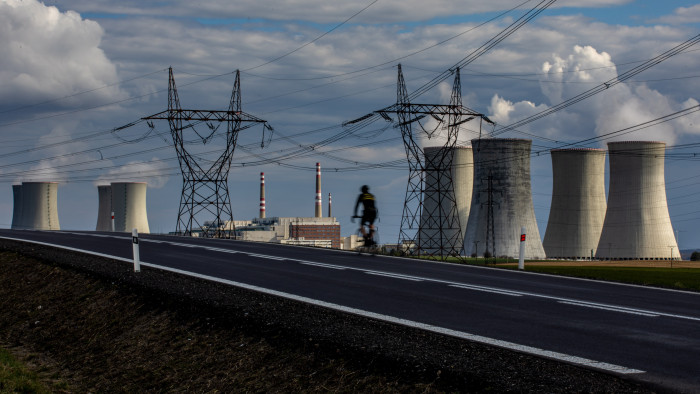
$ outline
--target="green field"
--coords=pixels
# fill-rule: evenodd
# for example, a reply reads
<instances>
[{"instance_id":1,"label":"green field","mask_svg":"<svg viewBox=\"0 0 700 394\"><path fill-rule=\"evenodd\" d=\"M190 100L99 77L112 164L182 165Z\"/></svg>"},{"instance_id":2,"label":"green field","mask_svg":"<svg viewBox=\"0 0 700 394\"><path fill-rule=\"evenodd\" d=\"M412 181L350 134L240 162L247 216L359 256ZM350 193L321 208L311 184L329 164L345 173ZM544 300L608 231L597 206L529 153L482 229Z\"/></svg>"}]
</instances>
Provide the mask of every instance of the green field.
<instances>
[{"instance_id":1,"label":"green field","mask_svg":"<svg viewBox=\"0 0 700 394\"><path fill-rule=\"evenodd\" d=\"M546 266L526 265L526 271L602 280L634 284L694 291L700 291L700 269L688 268L673 268L625 267L603 267L569 266ZM517 267L506 267L512 269L517 269Z\"/></svg>"},{"instance_id":2,"label":"green field","mask_svg":"<svg viewBox=\"0 0 700 394\"><path fill-rule=\"evenodd\" d=\"M543 266L527 264L537 261L525 261L525 271L543 273L555 275L567 276L634 284L700 292L700 269L694 268L662 268L640 267L611 267L589 266ZM473 265L492 266L504 269L517 269L517 260L501 258L464 258L450 257L444 258L423 256L418 258L440 261Z\"/></svg>"}]
</instances>

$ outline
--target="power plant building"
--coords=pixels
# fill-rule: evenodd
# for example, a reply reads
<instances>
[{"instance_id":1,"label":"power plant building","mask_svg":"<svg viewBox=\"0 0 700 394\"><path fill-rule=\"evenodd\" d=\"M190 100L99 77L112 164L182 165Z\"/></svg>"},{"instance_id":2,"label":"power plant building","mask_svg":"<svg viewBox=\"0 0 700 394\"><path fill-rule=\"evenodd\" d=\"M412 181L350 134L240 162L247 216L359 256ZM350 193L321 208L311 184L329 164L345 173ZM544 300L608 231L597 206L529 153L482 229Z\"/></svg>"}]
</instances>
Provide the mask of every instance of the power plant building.
<instances>
[{"instance_id":1,"label":"power plant building","mask_svg":"<svg viewBox=\"0 0 700 394\"><path fill-rule=\"evenodd\" d=\"M553 173L553 187L549 218L543 244L546 255L550 258L585 259L593 257L598 246L606 213L605 174L605 151L601 149L574 148L551 150Z\"/></svg>"},{"instance_id":2,"label":"power plant building","mask_svg":"<svg viewBox=\"0 0 700 394\"><path fill-rule=\"evenodd\" d=\"M96 231L112 231L112 221L111 216L113 211L112 208L112 191L110 185L97 185L98 193L98 215L96 227Z\"/></svg>"},{"instance_id":3,"label":"power plant building","mask_svg":"<svg viewBox=\"0 0 700 394\"><path fill-rule=\"evenodd\" d=\"M231 224L227 224L228 229L234 226L236 239L250 241L280 243L282 244L312 246L330 248L341 248L340 225L334 217L271 217L267 218L256 218L250 221L235 221Z\"/></svg>"},{"instance_id":4,"label":"power plant building","mask_svg":"<svg viewBox=\"0 0 700 394\"><path fill-rule=\"evenodd\" d=\"M424 189L422 195L422 207L417 240L421 251L431 255L444 251L448 253L454 248L458 254L462 246L470 208L473 178L473 162L472 149L468 147L457 147L453 148L439 147L425 147L424 152L425 163L424 180ZM450 170L449 177L443 175Z\"/></svg>"},{"instance_id":5,"label":"power plant building","mask_svg":"<svg viewBox=\"0 0 700 394\"><path fill-rule=\"evenodd\" d=\"M112 209L115 214L115 231L120 232L130 232L135 228L141 233L150 233L146 207L146 198L147 184L142 182L120 182L118 183L111 183L111 199Z\"/></svg>"},{"instance_id":6,"label":"power plant building","mask_svg":"<svg viewBox=\"0 0 700 394\"><path fill-rule=\"evenodd\" d=\"M464 253L482 256L487 252L494 256L505 256L513 258L519 256L521 227L526 227L525 258L530 259L546 257L541 241L535 217L531 191L530 168L530 160L531 140L521 139L472 139L472 147L474 162L473 190L469 215L464 241Z\"/></svg>"},{"instance_id":7,"label":"power plant building","mask_svg":"<svg viewBox=\"0 0 700 394\"><path fill-rule=\"evenodd\" d=\"M597 249L596 258L603 259L664 260L680 259L678 248L668 210L665 187L664 169L665 143L648 141L608 142L610 173L609 195L606 214L602 232Z\"/></svg>"},{"instance_id":8,"label":"power plant building","mask_svg":"<svg viewBox=\"0 0 700 394\"><path fill-rule=\"evenodd\" d=\"M20 207L13 208L13 215L19 212L20 219L16 222L13 216L13 223L17 226L16 228L31 230L60 230L57 199L58 184L54 182L23 182L21 188L17 188L21 197ZM18 197L13 186L13 194Z\"/></svg>"}]
</instances>

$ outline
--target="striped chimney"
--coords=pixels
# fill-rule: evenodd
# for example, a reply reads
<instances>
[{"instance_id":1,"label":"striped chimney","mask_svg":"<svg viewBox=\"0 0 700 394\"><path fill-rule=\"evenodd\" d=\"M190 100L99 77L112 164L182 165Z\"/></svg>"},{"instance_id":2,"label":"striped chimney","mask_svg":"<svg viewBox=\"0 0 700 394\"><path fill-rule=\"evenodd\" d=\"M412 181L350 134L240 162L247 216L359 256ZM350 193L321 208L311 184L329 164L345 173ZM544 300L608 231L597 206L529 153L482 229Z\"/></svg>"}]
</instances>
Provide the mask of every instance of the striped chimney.
<instances>
[{"instance_id":1,"label":"striped chimney","mask_svg":"<svg viewBox=\"0 0 700 394\"><path fill-rule=\"evenodd\" d=\"M332 201L331 197L331 193L329 193L328 198L328 217L332 217L332 205L331 201Z\"/></svg>"},{"instance_id":2,"label":"striped chimney","mask_svg":"<svg viewBox=\"0 0 700 394\"><path fill-rule=\"evenodd\" d=\"M316 188L315 211L315 217L322 218L322 206L321 183L321 170L320 163L316 162Z\"/></svg>"},{"instance_id":3,"label":"striped chimney","mask_svg":"<svg viewBox=\"0 0 700 394\"><path fill-rule=\"evenodd\" d=\"M265 218L266 216L265 190L265 179L264 172L260 172L260 206L259 211L260 209L260 215L259 213L260 218Z\"/></svg>"}]
</instances>

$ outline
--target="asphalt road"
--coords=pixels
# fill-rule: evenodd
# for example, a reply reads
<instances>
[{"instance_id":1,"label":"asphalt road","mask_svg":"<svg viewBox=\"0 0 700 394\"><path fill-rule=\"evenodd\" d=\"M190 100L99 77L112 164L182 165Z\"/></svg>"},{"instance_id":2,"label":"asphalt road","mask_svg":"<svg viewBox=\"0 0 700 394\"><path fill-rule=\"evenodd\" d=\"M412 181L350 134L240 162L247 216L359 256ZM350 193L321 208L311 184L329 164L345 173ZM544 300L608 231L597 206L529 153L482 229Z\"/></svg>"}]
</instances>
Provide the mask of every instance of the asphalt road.
<instances>
[{"instance_id":1,"label":"asphalt road","mask_svg":"<svg viewBox=\"0 0 700 394\"><path fill-rule=\"evenodd\" d=\"M139 248L143 266L184 271L189 274L349 312L529 353L628 376L632 379L656 383L672 389L691 392L700 390L700 294L542 275L497 269L378 256L370 256L338 251L236 241L146 235L140 237ZM116 257L127 260L132 259L132 240L129 234L82 232L48 232L0 230L0 237L47 243Z\"/></svg>"}]
</instances>

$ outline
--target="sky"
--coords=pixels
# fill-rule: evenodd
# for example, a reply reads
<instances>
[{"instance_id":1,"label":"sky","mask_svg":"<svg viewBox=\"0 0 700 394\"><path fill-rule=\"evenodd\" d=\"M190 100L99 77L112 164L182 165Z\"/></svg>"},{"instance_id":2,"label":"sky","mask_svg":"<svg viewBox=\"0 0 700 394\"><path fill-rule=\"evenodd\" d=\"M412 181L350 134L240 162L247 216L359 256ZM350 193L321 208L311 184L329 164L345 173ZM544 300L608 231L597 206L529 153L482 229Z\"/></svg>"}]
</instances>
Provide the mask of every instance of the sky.
<instances>
[{"instance_id":1,"label":"sky","mask_svg":"<svg viewBox=\"0 0 700 394\"><path fill-rule=\"evenodd\" d=\"M62 229L94 230L97 219L97 185L117 181L144 181L148 183L147 209L151 232L172 232L176 224L182 181L167 122L155 121L152 129L143 121L125 129L114 130L167 108L168 67L173 68L181 106L186 109L227 110L236 70L240 70L242 110L267 121L275 130L271 133L258 126L240 131L229 177L229 187L235 220L250 220L258 214L259 173L266 172L267 216L314 216L315 162L322 163L323 211L327 213L327 195L333 193L333 215L339 219L343 236L356 232L350 218L360 186L367 183L379 202L381 242L397 242L408 175L406 156L399 129L381 120L351 132L341 124L396 102L397 64L401 64L409 94L455 65L540 2L521 0L474 0L258 1L74 1L0 0L0 226L9 228L12 217L12 185L24 181L59 181L59 218ZM623 74L700 33L700 6L693 1L615 0L560 0L460 71L464 105L496 121L495 129L472 122L460 128L460 145L543 111ZM696 45L590 98L498 136L533 139L531 166L534 206L541 237L545 235L552 190L551 158L546 151L567 145L603 148L613 140L651 140L667 142L665 169L669 210L682 249L700 248L700 111L648 128L583 145L581 141L697 106L700 99L700 45ZM199 124L185 132L189 150L205 161L222 148L225 125L213 132L206 124ZM452 82L452 76L418 97L415 102L448 104ZM420 140L425 147L442 143L439 137Z\"/></svg>"}]
</instances>

